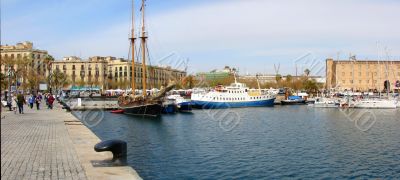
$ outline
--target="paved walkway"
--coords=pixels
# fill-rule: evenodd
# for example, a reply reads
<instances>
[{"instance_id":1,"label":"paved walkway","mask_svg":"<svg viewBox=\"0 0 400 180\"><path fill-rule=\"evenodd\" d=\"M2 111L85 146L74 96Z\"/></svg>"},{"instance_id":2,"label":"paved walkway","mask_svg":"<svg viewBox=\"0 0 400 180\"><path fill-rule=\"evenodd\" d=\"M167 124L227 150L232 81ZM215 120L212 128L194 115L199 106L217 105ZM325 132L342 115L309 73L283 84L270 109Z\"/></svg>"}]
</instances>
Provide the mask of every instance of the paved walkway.
<instances>
[{"instance_id":1,"label":"paved walkway","mask_svg":"<svg viewBox=\"0 0 400 180\"><path fill-rule=\"evenodd\" d=\"M14 114L13 112L5 111L2 112L3 119L1 119L1 179L87 179L69 135L66 127L62 118L64 113L59 109L52 110L44 109L38 111L29 109L25 105L25 114Z\"/></svg>"}]
</instances>

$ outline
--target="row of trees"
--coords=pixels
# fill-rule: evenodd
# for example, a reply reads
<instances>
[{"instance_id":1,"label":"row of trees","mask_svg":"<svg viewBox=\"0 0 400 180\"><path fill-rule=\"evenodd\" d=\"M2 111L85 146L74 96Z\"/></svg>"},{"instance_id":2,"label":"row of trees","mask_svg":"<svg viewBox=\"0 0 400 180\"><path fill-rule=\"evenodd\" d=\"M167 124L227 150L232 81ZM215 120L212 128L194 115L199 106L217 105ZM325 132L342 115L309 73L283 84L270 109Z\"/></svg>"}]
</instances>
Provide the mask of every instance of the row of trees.
<instances>
[{"instance_id":1,"label":"row of trees","mask_svg":"<svg viewBox=\"0 0 400 180\"><path fill-rule=\"evenodd\" d=\"M310 70L306 69L304 74L300 77L294 77L290 75L287 75L285 80L281 75L277 74L274 82L260 83L260 88L288 88L296 91L301 90L307 91L309 93L316 93L318 90L323 88L323 84L316 82L316 80L309 78ZM217 85L222 85L226 86L234 82L234 76L232 75L223 78L213 79L204 79L204 80L197 78L192 75L189 75L182 80L178 85L179 88L183 88L190 89L194 87L213 87ZM240 82L245 83L248 87L253 88L258 88L258 83L256 79L240 79Z\"/></svg>"},{"instance_id":2,"label":"row of trees","mask_svg":"<svg viewBox=\"0 0 400 180\"><path fill-rule=\"evenodd\" d=\"M66 74L62 73L64 72L57 71L48 74L48 76L45 75L44 70L47 70L47 72L51 72L51 64L54 60L53 56L47 55L41 63L34 62L31 57L27 56L12 58L6 57L2 58L1 65L5 67L5 73L2 72L0 75L2 89L8 89L9 85L17 86L18 90L21 90L35 92L39 89L39 83L47 83L50 87L54 87L55 89L59 89L64 86L69 85L70 82ZM12 70L9 73L9 68ZM47 69L40 69L44 67ZM10 80L9 82L8 77Z\"/></svg>"}]
</instances>

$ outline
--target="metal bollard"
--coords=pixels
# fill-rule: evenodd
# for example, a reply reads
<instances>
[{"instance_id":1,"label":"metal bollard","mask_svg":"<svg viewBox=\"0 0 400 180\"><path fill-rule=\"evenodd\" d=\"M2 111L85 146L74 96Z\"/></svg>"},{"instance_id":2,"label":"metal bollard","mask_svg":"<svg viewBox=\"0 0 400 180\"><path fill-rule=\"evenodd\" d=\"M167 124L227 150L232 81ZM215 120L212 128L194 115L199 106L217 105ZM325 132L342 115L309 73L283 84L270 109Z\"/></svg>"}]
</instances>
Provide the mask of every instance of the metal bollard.
<instances>
[{"instance_id":1,"label":"metal bollard","mask_svg":"<svg viewBox=\"0 0 400 180\"><path fill-rule=\"evenodd\" d=\"M126 164L127 152L127 144L125 141L119 140L106 140L99 143L94 146L94 150L97 152L111 151L113 155L113 157L112 162L116 165L124 165Z\"/></svg>"}]
</instances>

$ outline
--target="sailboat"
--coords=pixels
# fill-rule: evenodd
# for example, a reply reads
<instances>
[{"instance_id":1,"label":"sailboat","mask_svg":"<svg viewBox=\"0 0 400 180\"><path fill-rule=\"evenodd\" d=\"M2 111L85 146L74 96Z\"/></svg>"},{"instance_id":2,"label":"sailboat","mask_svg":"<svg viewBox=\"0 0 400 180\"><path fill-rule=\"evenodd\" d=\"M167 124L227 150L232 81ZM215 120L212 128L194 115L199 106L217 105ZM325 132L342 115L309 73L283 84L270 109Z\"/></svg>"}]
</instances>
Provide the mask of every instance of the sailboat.
<instances>
[{"instance_id":1,"label":"sailboat","mask_svg":"<svg viewBox=\"0 0 400 180\"><path fill-rule=\"evenodd\" d=\"M131 75L132 77L131 84L132 92L130 95L126 94L121 95L118 99L118 104L125 114L133 115L152 116L156 117L160 115L162 111L162 99L168 91L169 91L176 85L173 83L164 88L157 94L153 96L148 95L147 92L146 85L147 81L146 76L146 52L147 47L146 45L147 35L145 29L145 17L144 19L145 11L145 0L142 0L141 11L142 20L141 33L140 40L141 38L142 67L142 95L135 95L135 58L134 54L135 50L135 39L136 41L134 30L134 5L133 0L132 3L132 34L130 40L131 41L132 67Z\"/></svg>"}]
</instances>

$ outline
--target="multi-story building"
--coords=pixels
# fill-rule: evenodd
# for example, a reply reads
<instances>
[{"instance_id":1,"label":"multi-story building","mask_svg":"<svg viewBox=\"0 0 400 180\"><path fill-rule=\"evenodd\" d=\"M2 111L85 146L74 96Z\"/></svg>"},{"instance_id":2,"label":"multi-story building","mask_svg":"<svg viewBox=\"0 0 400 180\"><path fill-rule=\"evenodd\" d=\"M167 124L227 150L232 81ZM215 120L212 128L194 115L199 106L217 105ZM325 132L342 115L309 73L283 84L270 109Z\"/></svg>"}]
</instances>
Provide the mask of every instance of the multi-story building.
<instances>
[{"instance_id":1,"label":"multi-story building","mask_svg":"<svg viewBox=\"0 0 400 180\"><path fill-rule=\"evenodd\" d=\"M14 61L14 65L11 67L14 71L18 69L17 61L23 61L23 60L27 61L28 65L28 67L33 68L35 69L35 73L39 75L46 76L49 74L48 69L48 65L46 61L45 63L45 60L48 56L48 52L44 50L34 49L33 44L34 43L30 42L26 41L27 42L18 43L15 45L1 45L0 48L1 54L1 58L3 63L1 66L1 72L6 75L9 68L10 67L6 67L5 62L6 61Z\"/></svg>"},{"instance_id":2,"label":"multi-story building","mask_svg":"<svg viewBox=\"0 0 400 180\"><path fill-rule=\"evenodd\" d=\"M62 61L54 61L52 67L53 72L56 71L61 71L69 77L72 86L86 86L104 88L104 82L106 78L107 62L104 58L95 58L97 57L90 58L86 61L84 61L78 57L73 56L69 57L65 57Z\"/></svg>"},{"instance_id":3,"label":"multi-story building","mask_svg":"<svg viewBox=\"0 0 400 180\"><path fill-rule=\"evenodd\" d=\"M390 88L392 89L396 88L395 85L400 79L400 61L383 61L357 60L354 58L350 60L340 60L326 59L326 89L335 88L339 90L344 90L365 91L376 90L380 91L384 90L384 82L389 80L390 84Z\"/></svg>"},{"instance_id":4,"label":"multi-story building","mask_svg":"<svg viewBox=\"0 0 400 180\"><path fill-rule=\"evenodd\" d=\"M118 88L122 89L126 89L130 88L132 76L131 73L132 69L130 61L120 58L94 56L96 57L91 57L87 60L83 60L77 57L67 57L60 61L55 61L52 66L53 70L60 69L71 79L71 86L85 86L98 87L102 89L114 89ZM147 88L159 88L168 84L169 80L180 81L186 76L186 72L174 69L169 67L147 66ZM138 89L142 88L142 65L139 63L135 63L135 88Z\"/></svg>"}]
</instances>

